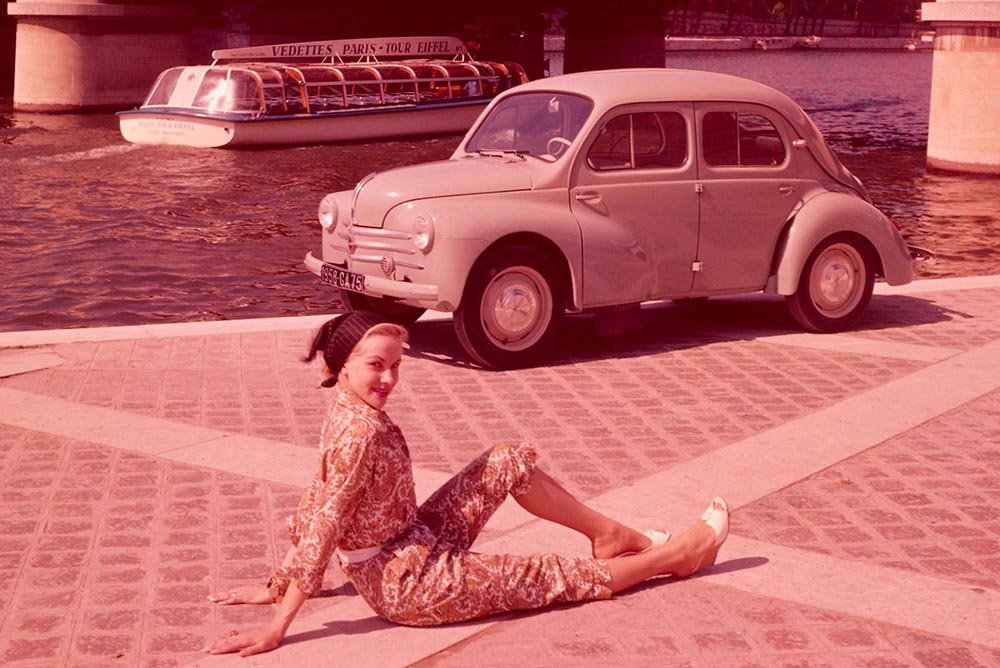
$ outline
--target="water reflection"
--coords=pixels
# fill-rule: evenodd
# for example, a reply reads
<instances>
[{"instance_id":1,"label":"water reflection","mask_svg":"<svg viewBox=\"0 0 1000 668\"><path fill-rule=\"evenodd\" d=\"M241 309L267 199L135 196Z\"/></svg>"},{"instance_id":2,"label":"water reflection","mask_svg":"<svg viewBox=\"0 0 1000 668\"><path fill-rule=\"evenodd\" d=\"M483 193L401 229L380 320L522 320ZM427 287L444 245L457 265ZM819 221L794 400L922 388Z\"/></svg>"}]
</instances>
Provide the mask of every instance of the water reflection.
<instances>
[{"instance_id":1,"label":"water reflection","mask_svg":"<svg viewBox=\"0 0 1000 668\"><path fill-rule=\"evenodd\" d=\"M330 307L335 296L301 266L302 255L319 243L314 207L326 192L348 188L370 171L448 157L459 138L244 151L131 146L121 139L113 115L0 114L0 330L292 315ZM669 55L671 66L719 71L750 77L788 92L808 110L846 164L866 183L877 205L899 222L909 242L934 249L940 255L936 266L919 270L924 277L1000 273L1000 251L992 241L1000 236L1000 179L927 173L924 166L931 55L922 53L735 52Z\"/></svg>"}]
</instances>

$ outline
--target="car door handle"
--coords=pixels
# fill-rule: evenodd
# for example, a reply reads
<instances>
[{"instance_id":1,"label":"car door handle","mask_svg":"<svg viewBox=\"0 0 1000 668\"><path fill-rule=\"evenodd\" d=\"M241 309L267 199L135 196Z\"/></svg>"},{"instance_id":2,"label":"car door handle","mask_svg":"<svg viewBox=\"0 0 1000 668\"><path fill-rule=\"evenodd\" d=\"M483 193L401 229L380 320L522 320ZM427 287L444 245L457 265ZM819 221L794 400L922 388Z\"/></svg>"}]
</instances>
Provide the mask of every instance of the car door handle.
<instances>
[{"instance_id":1,"label":"car door handle","mask_svg":"<svg viewBox=\"0 0 1000 668\"><path fill-rule=\"evenodd\" d=\"M788 195L792 193L795 189L793 185L789 184L784 184L778 184L778 192L783 195Z\"/></svg>"},{"instance_id":2,"label":"car door handle","mask_svg":"<svg viewBox=\"0 0 1000 668\"><path fill-rule=\"evenodd\" d=\"M601 198L600 193L593 191L583 191L575 193L574 200L589 204L596 204L601 202Z\"/></svg>"}]
</instances>

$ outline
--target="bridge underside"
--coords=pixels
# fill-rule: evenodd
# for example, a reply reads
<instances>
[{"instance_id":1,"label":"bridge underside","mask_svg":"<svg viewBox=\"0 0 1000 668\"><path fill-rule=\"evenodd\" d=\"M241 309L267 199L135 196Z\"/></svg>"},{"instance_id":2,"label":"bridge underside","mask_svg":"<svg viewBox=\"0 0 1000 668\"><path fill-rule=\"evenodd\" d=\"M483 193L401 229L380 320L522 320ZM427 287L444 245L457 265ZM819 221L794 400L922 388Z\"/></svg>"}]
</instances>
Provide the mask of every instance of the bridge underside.
<instances>
[{"instance_id":1,"label":"bridge underside","mask_svg":"<svg viewBox=\"0 0 1000 668\"><path fill-rule=\"evenodd\" d=\"M8 3L8 13L17 19L15 51L14 90L14 109L29 111L68 111L89 108L130 106L141 100L158 73L168 64L190 62L198 40L193 32L195 11L179 6L28 2Z\"/></svg>"}]
</instances>

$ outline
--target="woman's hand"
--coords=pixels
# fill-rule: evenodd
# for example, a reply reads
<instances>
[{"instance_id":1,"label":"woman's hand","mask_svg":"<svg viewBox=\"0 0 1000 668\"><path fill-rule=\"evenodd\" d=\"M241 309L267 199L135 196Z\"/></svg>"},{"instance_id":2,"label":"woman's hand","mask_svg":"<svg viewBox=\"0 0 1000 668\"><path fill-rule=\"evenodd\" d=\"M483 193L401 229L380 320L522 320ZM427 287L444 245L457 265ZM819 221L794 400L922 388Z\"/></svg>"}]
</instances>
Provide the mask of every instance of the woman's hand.
<instances>
[{"instance_id":1,"label":"woman's hand","mask_svg":"<svg viewBox=\"0 0 1000 668\"><path fill-rule=\"evenodd\" d=\"M258 584L253 585L246 585L225 591L213 593L208 596L208 600L219 605L252 604L269 604L273 602L272 597L266 585Z\"/></svg>"},{"instance_id":2,"label":"woman's hand","mask_svg":"<svg viewBox=\"0 0 1000 668\"><path fill-rule=\"evenodd\" d=\"M307 597L293 580L286 591L284 599L276 608L274 619L268 627L255 629L244 632L233 630L228 636L203 649L204 653L219 654L238 652L244 657L272 650L278 647L285 636L290 625ZM211 596L210 600L217 596L219 604L224 604L222 599L232 598L234 592L238 601L244 595L251 599L245 602L258 602L261 590L266 594L270 603L270 595L264 586L246 586L233 591Z\"/></svg>"},{"instance_id":3,"label":"woman's hand","mask_svg":"<svg viewBox=\"0 0 1000 668\"><path fill-rule=\"evenodd\" d=\"M270 651L278 647L285 636L281 630L268 627L249 630L245 632L231 631L228 636L203 649L207 654L221 654L237 652L243 657Z\"/></svg>"}]
</instances>

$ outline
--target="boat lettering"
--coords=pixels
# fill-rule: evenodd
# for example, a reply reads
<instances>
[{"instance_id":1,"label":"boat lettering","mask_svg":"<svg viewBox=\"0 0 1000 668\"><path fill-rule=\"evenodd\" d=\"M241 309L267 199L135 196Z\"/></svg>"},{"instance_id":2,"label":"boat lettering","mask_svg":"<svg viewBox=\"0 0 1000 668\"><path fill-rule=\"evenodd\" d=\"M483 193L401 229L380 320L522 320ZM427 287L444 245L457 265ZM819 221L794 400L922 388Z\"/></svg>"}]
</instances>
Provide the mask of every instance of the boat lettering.
<instances>
[{"instance_id":1,"label":"boat lettering","mask_svg":"<svg viewBox=\"0 0 1000 668\"><path fill-rule=\"evenodd\" d=\"M272 47L272 56L277 57L313 57L333 55L333 50L330 44L285 44Z\"/></svg>"},{"instance_id":2,"label":"boat lettering","mask_svg":"<svg viewBox=\"0 0 1000 668\"><path fill-rule=\"evenodd\" d=\"M448 41L426 41L426 42L417 42L417 53L448 53Z\"/></svg>"},{"instance_id":3,"label":"boat lettering","mask_svg":"<svg viewBox=\"0 0 1000 668\"><path fill-rule=\"evenodd\" d=\"M376 43L354 42L344 43L339 55L346 56L355 56L372 55L377 53Z\"/></svg>"},{"instance_id":4,"label":"boat lettering","mask_svg":"<svg viewBox=\"0 0 1000 668\"><path fill-rule=\"evenodd\" d=\"M412 42L386 42L384 50L387 55L408 54L412 51Z\"/></svg>"},{"instance_id":5,"label":"boat lettering","mask_svg":"<svg viewBox=\"0 0 1000 668\"><path fill-rule=\"evenodd\" d=\"M138 122L138 126L144 129L158 132L166 134L173 133L194 132L194 124L187 122L158 118L152 119L142 119Z\"/></svg>"}]
</instances>

